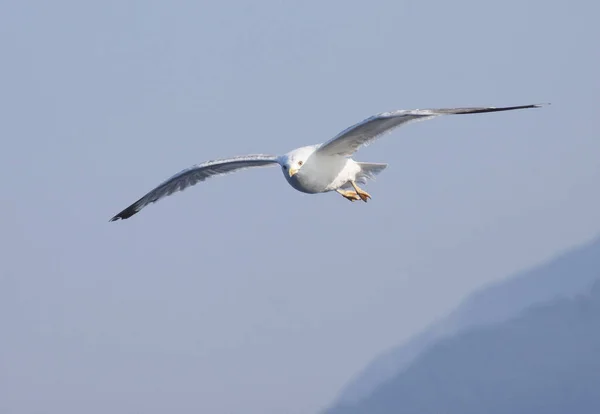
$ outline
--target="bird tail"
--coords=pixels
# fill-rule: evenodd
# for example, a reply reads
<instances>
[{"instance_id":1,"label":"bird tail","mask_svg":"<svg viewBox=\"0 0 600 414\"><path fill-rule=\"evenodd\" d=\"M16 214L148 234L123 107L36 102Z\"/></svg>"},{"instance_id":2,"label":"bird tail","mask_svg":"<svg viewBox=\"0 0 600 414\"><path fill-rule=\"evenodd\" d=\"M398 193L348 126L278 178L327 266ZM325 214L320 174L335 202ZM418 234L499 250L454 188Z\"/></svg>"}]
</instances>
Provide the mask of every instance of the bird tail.
<instances>
[{"instance_id":1,"label":"bird tail","mask_svg":"<svg viewBox=\"0 0 600 414\"><path fill-rule=\"evenodd\" d=\"M367 180L374 180L376 175L380 173L386 168L388 164L382 163L370 163L358 162L359 167L360 166L361 170L357 176L357 182L365 184Z\"/></svg>"}]
</instances>

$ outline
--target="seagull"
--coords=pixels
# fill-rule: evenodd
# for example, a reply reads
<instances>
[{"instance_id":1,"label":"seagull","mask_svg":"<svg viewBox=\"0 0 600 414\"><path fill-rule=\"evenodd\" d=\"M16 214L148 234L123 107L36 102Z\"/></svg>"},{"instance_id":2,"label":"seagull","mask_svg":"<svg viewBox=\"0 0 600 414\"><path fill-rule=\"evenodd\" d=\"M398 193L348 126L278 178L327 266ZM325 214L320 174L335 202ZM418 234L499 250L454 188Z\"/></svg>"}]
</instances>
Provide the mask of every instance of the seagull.
<instances>
[{"instance_id":1,"label":"seagull","mask_svg":"<svg viewBox=\"0 0 600 414\"><path fill-rule=\"evenodd\" d=\"M360 147L368 145L381 136L400 126L413 122L427 120L443 115L473 114L514 110L540 107L545 104L528 105L505 107L477 107L453 108L398 110L376 114L346 129L328 141L320 144L301 147L282 155L253 154L209 161L195 165L183 170L169 178L113 217L109 221L130 218L151 203L213 177L227 174L250 168L279 165L287 182L295 189L301 192L310 194L323 193L335 191L347 200L367 202L372 196L357 185L364 185L387 167L384 163L355 162L351 157Z\"/></svg>"}]
</instances>

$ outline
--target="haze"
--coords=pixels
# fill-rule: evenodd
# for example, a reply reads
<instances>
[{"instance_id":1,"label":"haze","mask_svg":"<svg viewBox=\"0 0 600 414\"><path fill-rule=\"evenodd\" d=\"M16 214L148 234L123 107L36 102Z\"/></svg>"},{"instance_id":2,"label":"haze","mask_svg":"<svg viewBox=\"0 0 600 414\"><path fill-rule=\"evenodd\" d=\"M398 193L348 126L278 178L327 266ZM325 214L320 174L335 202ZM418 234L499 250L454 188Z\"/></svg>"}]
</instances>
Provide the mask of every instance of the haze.
<instances>
[{"instance_id":1,"label":"haze","mask_svg":"<svg viewBox=\"0 0 600 414\"><path fill-rule=\"evenodd\" d=\"M0 217L0 413L235 413L315 413L329 405L341 388L376 354L405 340L447 312L473 290L594 237L600 230L598 109L600 59L597 50L599 6L595 2L521 1L385 1L265 2L54 1L4 2L0 7L1 212ZM249 153L282 153L299 146L325 141L345 128L377 112L396 109L482 105L501 106L552 102L542 109L436 119L406 126L357 153L356 160L391 164L366 190L374 197L369 203L349 203L336 194L304 195L290 188L277 168L249 171L210 180L149 207L129 220L108 224L108 219L169 176L190 165L211 159Z\"/></svg>"}]
</instances>

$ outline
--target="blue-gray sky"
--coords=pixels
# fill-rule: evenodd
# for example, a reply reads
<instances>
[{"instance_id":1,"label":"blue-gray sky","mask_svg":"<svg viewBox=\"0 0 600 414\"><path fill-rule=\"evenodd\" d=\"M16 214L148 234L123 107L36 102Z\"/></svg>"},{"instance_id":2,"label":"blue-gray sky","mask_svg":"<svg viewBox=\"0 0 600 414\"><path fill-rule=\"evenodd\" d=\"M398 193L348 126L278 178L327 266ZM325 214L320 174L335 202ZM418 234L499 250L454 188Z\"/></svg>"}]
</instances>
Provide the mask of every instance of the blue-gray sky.
<instances>
[{"instance_id":1,"label":"blue-gray sky","mask_svg":"<svg viewBox=\"0 0 600 414\"><path fill-rule=\"evenodd\" d=\"M600 61L597 51L599 6L595 2L523 1L344 1L333 2L61 1L4 2L0 7L1 214L0 307L0 412L13 414L46 413L197 413L311 413L328 405L345 382L377 353L404 340L455 306L468 292L597 235L600 229L598 105ZM164 179L187 166L210 159L254 152L283 153L298 146L321 142L376 112L402 108L527 104L552 101L552 107L509 113L441 118L404 127L356 154L360 161L389 162L389 168L366 188L374 196L370 203L349 203L336 194L304 195L290 188L277 168L250 171L211 180L147 208L130 220L108 224L108 219Z\"/></svg>"}]
</instances>

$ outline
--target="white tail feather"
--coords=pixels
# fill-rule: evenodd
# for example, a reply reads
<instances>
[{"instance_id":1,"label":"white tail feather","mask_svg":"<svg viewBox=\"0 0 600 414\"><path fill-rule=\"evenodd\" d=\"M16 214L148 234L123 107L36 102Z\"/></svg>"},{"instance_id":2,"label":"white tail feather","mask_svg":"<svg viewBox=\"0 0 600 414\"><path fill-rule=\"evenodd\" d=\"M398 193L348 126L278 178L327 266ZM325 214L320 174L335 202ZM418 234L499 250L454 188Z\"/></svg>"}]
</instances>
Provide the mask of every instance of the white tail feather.
<instances>
[{"instance_id":1,"label":"white tail feather","mask_svg":"<svg viewBox=\"0 0 600 414\"><path fill-rule=\"evenodd\" d=\"M361 171L357 174L356 179L357 184L365 185L368 180L374 180L376 175L380 173L386 168L388 164L382 163L373 163L357 162L361 169ZM348 183L341 187L344 188L352 188L351 184Z\"/></svg>"}]
</instances>

